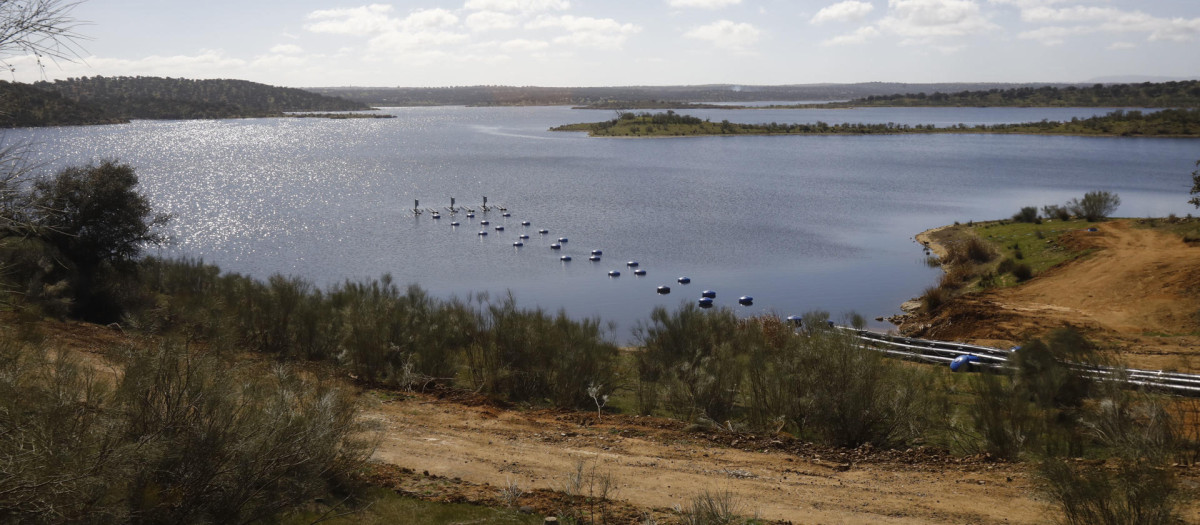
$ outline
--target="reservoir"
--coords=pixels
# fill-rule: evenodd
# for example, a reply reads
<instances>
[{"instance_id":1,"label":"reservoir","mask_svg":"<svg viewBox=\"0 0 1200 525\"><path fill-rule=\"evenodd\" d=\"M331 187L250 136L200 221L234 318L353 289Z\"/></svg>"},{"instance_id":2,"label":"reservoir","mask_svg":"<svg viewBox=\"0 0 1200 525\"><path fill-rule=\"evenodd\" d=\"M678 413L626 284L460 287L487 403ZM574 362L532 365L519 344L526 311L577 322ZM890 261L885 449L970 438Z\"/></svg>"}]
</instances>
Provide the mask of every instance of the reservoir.
<instances>
[{"instance_id":1,"label":"reservoir","mask_svg":"<svg viewBox=\"0 0 1200 525\"><path fill-rule=\"evenodd\" d=\"M935 282L939 270L929 268L913 234L948 223L1007 218L1024 206L1059 204L1093 189L1117 192L1123 201L1117 216L1139 217L1196 212L1186 201L1200 146L1199 139L1096 138L1013 135L778 136L604 139L546 131L554 125L612 119L615 113L554 107L480 108L384 108L397 119L255 119L208 121L137 121L127 125L8 130L5 143L31 142L46 170L107 158L133 164L155 209L173 214L170 246L149 250L152 255L197 257L228 270L264 279L274 273L300 276L322 286L391 274L399 283L416 283L438 297L513 293L519 305L612 321L613 339L629 343L632 328L656 307L697 301L702 290L716 291L715 304L745 314L775 313L784 316L822 308L838 319L851 310L872 318L897 313L899 305ZM1108 113L1104 108L873 108L849 110L687 110L679 113L735 122L850 122L947 125L1062 120ZM476 208L477 216L412 214L413 201L441 210L451 200ZM478 210L484 196L512 215ZM627 261L637 261L645 276L636 276ZM739 306L738 296L753 296L752 306ZM599 261L589 261L592 250L603 250Z\"/></svg>"}]
</instances>

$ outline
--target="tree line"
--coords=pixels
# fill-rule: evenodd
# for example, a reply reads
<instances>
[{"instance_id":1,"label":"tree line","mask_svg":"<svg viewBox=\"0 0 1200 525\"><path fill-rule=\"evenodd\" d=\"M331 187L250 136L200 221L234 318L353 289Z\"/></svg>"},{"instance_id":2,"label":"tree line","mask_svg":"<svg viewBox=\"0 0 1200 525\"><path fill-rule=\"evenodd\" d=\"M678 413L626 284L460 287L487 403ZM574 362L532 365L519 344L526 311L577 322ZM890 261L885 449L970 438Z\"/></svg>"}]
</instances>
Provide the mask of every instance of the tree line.
<instances>
[{"instance_id":1,"label":"tree line","mask_svg":"<svg viewBox=\"0 0 1200 525\"><path fill-rule=\"evenodd\" d=\"M552 131L585 131L594 136L679 136L799 134L842 134L853 135L919 133L993 133L1048 134L1095 136L1190 137L1200 136L1200 109L1167 109L1154 112L1116 110L1106 115L1060 122L1044 120L1039 122L969 126L962 124L946 127L938 127L932 124L862 123L847 123L831 124L821 121L810 123L736 123L725 120L718 122L674 113L621 112L616 118L604 122L572 124L551 128Z\"/></svg>"},{"instance_id":2,"label":"tree line","mask_svg":"<svg viewBox=\"0 0 1200 525\"><path fill-rule=\"evenodd\" d=\"M1096 84L1088 87L1068 86L1049 86L950 92L937 91L886 95L874 95L854 99L838 106L853 106L974 107L1000 106L1061 107L1157 107L1161 108L1200 107L1200 80L1154 83L1148 82L1136 84Z\"/></svg>"},{"instance_id":3,"label":"tree line","mask_svg":"<svg viewBox=\"0 0 1200 525\"><path fill-rule=\"evenodd\" d=\"M31 86L47 94L38 96L20 84L6 84L2 90L14 104L20 96L22 110L7 116L0 116L0 124L6 127L104 123L132 119L207 119L282 116L285 112L302 111L349 111L370 109L364 104L293 88L285 88L241 80L221 79L203 80L154 77L110 77L96 76L37 82Z\"/></svg>"}]
</instances>

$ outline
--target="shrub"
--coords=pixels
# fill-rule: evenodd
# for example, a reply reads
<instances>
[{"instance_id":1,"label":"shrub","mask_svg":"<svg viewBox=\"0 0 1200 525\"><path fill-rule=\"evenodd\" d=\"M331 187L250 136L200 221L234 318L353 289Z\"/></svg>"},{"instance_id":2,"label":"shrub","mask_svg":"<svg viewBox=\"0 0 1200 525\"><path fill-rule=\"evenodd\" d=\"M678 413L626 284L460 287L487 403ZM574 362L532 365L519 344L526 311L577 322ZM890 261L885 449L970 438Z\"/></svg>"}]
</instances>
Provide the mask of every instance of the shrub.
<instances>
[{"instance_id":1,"label":"shrub","mask_svg":"<svg viewBox=\"0 0 1200 525\"><path fill-rule=\"evenodd\" d=\"M1102 465L1092 465L1051 458L1043 459L1038 468L1041 489L1062 511L1066 524L1165 524L1178 522L1179 490L1175 475L1170 466L1178 446L1174 424L1160 400L1145 394L1128 392L1115 382L1110 381L1102 385L1100 400L1090 405L1083 418L1086 435L1112 456Z\"/></svg>"},{"instance_id":2,"label":"shrub","mask_svg":"<svg viewBox=\"0 0 1200 525\"><path fill-rule=\"evenodd\" d=\"M947 248L947 254L945 258L950 264L974 263L981 264L993 260L996 256L995 250L985 241L976 236L971 236L963 241L950 244Z\"/></svg>"},{"instance_id":3,"label":"shrub","mask_svg":"<svg viewBox=\"0 0 1200 525\"><path fill-rule=\"evenodd\" d=\"M116 522L199 523L269 521L281 512L342 486L369 455L353 400L336 389L278 366L267 373L221 362L175 345L129 353L116 379L100 378L73 359L67 351L28 348L4 340L0 345L0 412L12 417L0 418L0 488L0 522Z\"/></svg>"},{"instance_id":4,"label":"shrub","mask_svg":"<svg viewBox=\"0 0 1200 525\"><path fill-rule=\"evenodd\" d=\"M1022 207L1019 212L1012 217L1013 222L1033 223L1039 220L1038 209L1032 205L1028 207Z\"/></svg>"},{"instance_id":5,"label":"shrub","mask_svg":"<svg viewBox=\"0 0 1200 525\"><path fill-rule=\"evenodd\" d=\"M665 396L668 408L675 416L690 420L700 419L720 423L731 417L743 374L748 338L739 334L739 322L735 314L729 309L703 310L692 304L686 304L672 313L659 306L652 311L649 323L640 323L634 331L646 349L638 356L638 379L644 403L640 408L644 413L656 406L661 396Z\"/></svg>"},{"instance_id":6,"label":"shrub","mask_svg":"<svg viewBox=\"0 0 1200 525\"><path fill-rule=\"evenodd\" d=\"M1066 206L1052 205L1047 205L1042 207L1043 215L1047 218L1052 218L1061 221L1068 221L1071 217L1071 212Z\"/></svg>"},{"instance_id":7,"label":"shrub","mask_svg":"<svg viewBox=\"0 0 1200 525\"><path fill-rule=\"evenodd\" d=\"M742 515L742 510L733 493L727 490L706 490L693 497L688 507L680 510L680 522L685 525L732 525L750 523L754 521Z\"/></svg>"},{"instance_id":8,"label":"shrub","mask_svg":"<svg viewBox=\"0 0 1200 525\"><path fill-rule=\"evenodd\" d=\"M920 301L923 309L927 312L932 312L941 306L947 299L947 294L941 287L928 287L920 297Z\"/></svg>"},{"instance_id":9,"label":"shrub","mask_svg":"<svg viewBox=\"0 0 1200 525\"><path fill-rule=\"evenodd\" d=\"M1021 282L1029 280L1033 275L1032 269L1027 263L1017 263L1012 268L1011 272L1016 279Z\"/></svg>"},{"instance_id":10,"label":"shrub","mask_svg":"<svg viewBox=\"0 0 1200 525\"><path fill-rule=\"evenodd\" d=\"M1120 204L1120 199L1117 194L1106 191L1095 191L1086 193L1082 199L1073 199L1065 206L1071 213L1088 221L1096 221L1103 220L1116 211Z\"/></svg>"}]
</instances>

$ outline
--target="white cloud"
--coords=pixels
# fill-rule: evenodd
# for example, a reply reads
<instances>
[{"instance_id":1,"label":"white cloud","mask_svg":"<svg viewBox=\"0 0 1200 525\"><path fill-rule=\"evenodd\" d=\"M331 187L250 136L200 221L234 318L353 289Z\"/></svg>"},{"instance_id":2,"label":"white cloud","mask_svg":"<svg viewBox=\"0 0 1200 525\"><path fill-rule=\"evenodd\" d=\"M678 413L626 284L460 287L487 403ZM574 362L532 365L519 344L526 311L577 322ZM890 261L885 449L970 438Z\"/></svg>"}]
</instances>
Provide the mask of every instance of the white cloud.
<instances>
[{"instance_id":1,"label":"white cloud","mask_svg":"<svg viewBox=\"0 0 1200 525\"><path fill-rule=\"evenodd\" d=\"M629 35L639 32L641 27L627 23L623 24L609 18L601 19L589 17L578 17L570 15L554 16L542 15L526 24L526 29L564 29L568 34L554 38L555 43L602 49L613 49L620 48Z\"/></svg>"},{"instance_id":2,"label":"white cloud","mask_svg":"<svg viewBox=\"0 0 1200 525\"><path fill-rule=\"evenodd\" d=\"M990 0L994 3L1015 6L1020 10L1021 21L1033 24L1053 24L1019 33L1020 38L1037 40L1047 45L1061 44L1066 37L1096 33L1120 34L1127 33L1144 33L1150 41L1188 42L1200 38L1200 18L1168 18L1155 16L1139 11L1129 11L1107 6L1102 7L1081 5L1079 0L1074 0L1074 5L1057 7L1068 0Z\"/></svg>"},{"instance_id":3,"label":"white cloud","mask_svg":"<svg viewBox=\"0 0 1200 525\"><path fill-rule=\"evenodd\" d=\"M498 47L504 51L513 52L531 52L544 50L549 48L549 43L544 41L521 39L514 39L500 43Z\"/></svg>"},{"instance_id":4,"label":"white cloud","mask_svg":"<svg viewBox=\"0 0 1200 525\"><path fill-rule=\"evenodd\" d=\"M718 47L736 50L743 50L755 44L761 36L761 31L749 23L737 23L727 20L720 20L711 24L697 27L685 33L685 37L706 41Z\"/></svg>"},{"instance_id":5,"label":"white cloud","mask_svg":"<svg viewBox=\"0 0 1200 525\"><path fill-rule=\"evenodd\" d=\"M401 21L399 25L403 29L411 31L418 31L451 27L458 23L458 17L449 11L442 9L428 9L414 12Z\"/></svg>"},{"instance_id":6,"label":"white cloud","mask_svg":"<svg viewBox=\"0 0 1200 525\"><path fill-rule=\"evenodd\" d=\"M992 23L981 12L979 5L973 0L889 0L889 10L887 16L878 22L878 27L881 31L903 37L902 44L929 44L939 39L964 37L997 30L1000 27Z\"/></svg>"},{"instance_id":7,"label":"white cloud","mask_svg":"<svg viewBox=\"0 0 1200 525\"><path fill-rule=\"evenodd\" d=\"M560 11L568 9L570 4L567 0L467 0L464 7L470 10L510 12L532 13L550 11Z\"/></svg>"},{"instance_id":8,"label":"white cloud","mask_svg":"<svg viewBox=\"0 0 1200 525\"><path fill-rule=\"evenodd\" d=\"M717 9L740 4L743 0L666 0L669 7L680 8Z\"/></svg>"},{"instance_id":9,"label":"white cloud","mask_svg":"<svg viewBox=\"0 0 1200 525\"><path fill-rule=\"evenodd\" d=\"M292 44L281 44L273 47L270 50L271 53L280 54L298 54L303 52L303 50L300 46Z\"/></svg>"},{"instance_id":10,"label":"white cloud","mask_svg":"<svg viewBox=\"0 0 1200 525\"><path fill-rule=\"evenodd\" d=\"M871 3L863 1L853 0L847 0L826 7L817 12L812 18L810 22L814 24L818 24L830 21L844 22L861 20L873 11L874 7Z\"/></svg>"},{"instance_id":11,"label":"white cloud","mask_svg":"<svg viewBox=\"0 0 1200 525\"><path fill-rule=\"evenodd\" d=\"M880 35L880 33L874 26L865 26L859 28L852 33L844 35L837 36L824 41L821 45L829 46L861 44Z\"/></svg>"},{"instance_id":12,"label":"white cloud","mask_svg":"<svg viewBox=\"0 0 1200 525\"><path fill-rule=\"evenodd\" d=\"M465 23L467 27L473 31L480 32L493 30L510 29L516 27L518 22L516 17L510 14L492 11L480 11L471 14L466 17Z\"/></svg>"},{"instance_id":13,"label":"white cloud","mask_svg":"<svg viewBox=\"0 0 1200 525\"><path fill-rule=\"evenodd\" d=\"M1118 41L1120 42L1115 42L1109 45L1106 49L1111 50L1118 50L1133 49L1137 47L1137 45L1133 43L1129 42L1122 42Z\"/></svg>"},{"instance_id":14,"label":"white cloud","mask_svg":"<svg viewBox=\"0 0 1200 525\"><path fill-rule=\"evenodd\" d=\"M392 27L395 22L390 15L392 7L387 5L379 4L354 8L334 9L313 11L306 18L316 21L304 26L306 30L318 33L323 33L357 35L365 35L384 31Z\"/></svg>"}]
</instances>

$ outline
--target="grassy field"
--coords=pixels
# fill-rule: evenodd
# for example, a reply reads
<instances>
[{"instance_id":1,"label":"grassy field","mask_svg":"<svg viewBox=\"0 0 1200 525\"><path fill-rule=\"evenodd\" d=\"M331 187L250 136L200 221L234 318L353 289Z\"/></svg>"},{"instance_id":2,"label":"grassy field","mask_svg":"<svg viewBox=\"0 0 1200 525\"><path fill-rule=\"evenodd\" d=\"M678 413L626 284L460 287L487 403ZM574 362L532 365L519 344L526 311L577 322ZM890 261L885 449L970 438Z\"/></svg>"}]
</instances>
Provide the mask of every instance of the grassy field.
<instances>
[{"instance_id":1,"label":"grassy field","mask_svg":"<svg viewBox=\"0 0 1200 525\"><path fill-rule=\"evenodd\" d=\"M354 508L333 508L325 504L314 504L309 508L291 515L282 521L282 525L305 525L318 522L334 525L347 524L375 525L396 524L446 525L483 523L502 525L537 525L543 523L544 517L540 515L519 513L516 509L494 508L462 503L438 503L402 496L391 490L377 488L368 490L362 499L371 503Z\"/></svg>"}]
</instances>

